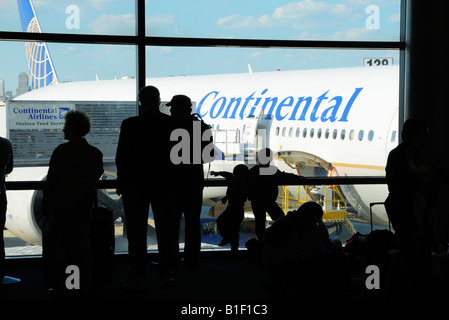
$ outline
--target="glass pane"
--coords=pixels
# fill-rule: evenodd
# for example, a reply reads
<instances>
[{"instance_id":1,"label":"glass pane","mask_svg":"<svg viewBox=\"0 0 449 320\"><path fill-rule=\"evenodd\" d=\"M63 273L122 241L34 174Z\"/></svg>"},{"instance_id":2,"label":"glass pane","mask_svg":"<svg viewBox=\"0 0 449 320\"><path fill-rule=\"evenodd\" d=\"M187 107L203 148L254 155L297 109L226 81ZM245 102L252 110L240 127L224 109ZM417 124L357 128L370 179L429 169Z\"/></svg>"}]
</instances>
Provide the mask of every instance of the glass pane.
<instances>
[{"instance_id":1,"label":"glass pane","mask_svg":"<svg viewBox=\"0 0 449 320\"><path fill-rule=\"evenodd\" d=\"M135 35L135 0L115 1L74 1L64 0L48 2L44 1L31 1L33 7L30 7L30 0L21 0L17 1L10 0L0 2L0 30L5 31L37 32L54 33L98 34L119 35Z\"/></svg>"},{"instance_id":2,"label":"glass pane","mask_svg":"<svg viewBox=\"0 0 449 320\"><path fill-rule=\"evenodd\" d=\"M290 212L296 211L301 205L309 201L314 201L321 205L323 212L322 220L332 241L339 240L343 245L357 232L368 234L371 230L384 229L394 230L390 225L384 206L381 204L372 206L372 216L369 207L372 202L383 202L386 198L388 193L386 185L352 185L330 186L317 185L309 186L279 186L277 203L286 215ZM218 229L216 219L226 210L226 205L216 205L213 210L208 212L204 210L202 217L203 228L202 243L203 248L214 249L230 249L230 243L222 247L218 246L222 238ZM255 231L255 220L250 201L245 203L244 210L244 217L239 230L239 247L244 248L247 241L256 238ZM204 197L217 196L221 192L225 192L225 188L217 187L209 187L204 190ZM266 228L270 227L273 223L272 219L267 214ZM356 195L360 196L358 201L354 201ZM229 169L232 170L233 164L229 164ZM279 169L283 167L279 161L279 165Z\"/></svg>"},{"instance_id":3,"label":"glass pane","mask_svg":"<svg viewBox=\"0 0 449 320\"><path fill-rule=\"evenodd\" d=\"M400 0L390 0L378 2L350 1L317 1L313 0L287 1L252 0L246 1L231 0L222 2L212 1L196 0L185 2L177 2L174 6L173 1L154 0L147 2L146 13L147 18L146 35L157 36L190 37L225 38L301 40L325 40L398 41L400 32Z\"/></svg>"},{"instance_id":4,"label":"glass pane","mask_svg":"<svg viewBox=\"0 0 449 320\"><path fill-rule=\"evenodd\" d=\"M399 66L399 50L344 50L310 49L277 49L255 48L203 48L181 47L155 47L147 47L147 68L146 73L148 77L171 77L197 75L240 73L278 71L289 71L294 70L357 67L364 66L368 73L371 68L378 68L374 65L364 64L364 61L373 60L377 58L386 58L387 64L378 67Z\"/></svg>"},{"instance_id":5,"label":"glass pane","mask_svg":"<svg viewBox=\"0 0 449 320\"><path fill-rule=\"evenodd\" d=\"M239 163L254 164L254 152L266 146L271 147L280 170L305 176L384 176L387 154L397 143L391 141L391 135L398 125L397 113L399 97L399 73L397 51L272 49L214 48L180 48L150 47L147 51L147 83L158 87L164 102L169 101L174 94L186 94L192 99L194 111L212 126L216 147L223 152L224 160L216 160L205 168L206 179L211 179L210 171L231 171ZM221 205L219 200L225 195L226 188L206 188L204 194L204 220L216 219L226 207ZM385 186L374 199L361 200L359 191L363 188L341 187L342 196L352 209L365 215L370 202L385 200ZM247 203L242 231L241 244L254 236L254 217ZM389 66L362 66L365 57L393 57L393 64ZM357 139L357 133L375 131L375 139ZM217 229L211 225L207 229L216 237L210 237L210 242L221 239ZM290 127L299 135L287 135ZM241 61L251 61L249 70ZM163 111L169 112L168 108L163 107ZM325 187L321 187L320 192L324 192ZM374 189L378 186L368 186Z\"/></svg>"},{"instance_id":6,"label":"glass pane","mask_svg":"<svg viewBox=\"0 0 449 320\"><path fill-rule=\"evenodd\" d=\"M104 174L101 179L116 179L115 156L121 123L123 119L136 115L136 82L134 78L136 71L135 46L91 45L52 43L45 47L41 44L30 51L25 43L7 42L0 42L0 68L3 72L1 76L2 100L0 100L0 135L9 138L12 144L14 153L14 171L7 177L7 181L42 181L46 179L50 157L57 146L65 142L63 130L65 113L72 109L82 109L91 117L92 125L86 139L90 144L100 149L103 154ZM6 227L9 231L8 235L15 234L26 241L40 245L40 228L42 192L33 190L25 191L8 191L8 210ZM114 190L105 190L100 192L99 204L114 211L117 227L121 227L121 202ZM55 81L41 81L50 73Z\"/></svg>"}]
</instances>

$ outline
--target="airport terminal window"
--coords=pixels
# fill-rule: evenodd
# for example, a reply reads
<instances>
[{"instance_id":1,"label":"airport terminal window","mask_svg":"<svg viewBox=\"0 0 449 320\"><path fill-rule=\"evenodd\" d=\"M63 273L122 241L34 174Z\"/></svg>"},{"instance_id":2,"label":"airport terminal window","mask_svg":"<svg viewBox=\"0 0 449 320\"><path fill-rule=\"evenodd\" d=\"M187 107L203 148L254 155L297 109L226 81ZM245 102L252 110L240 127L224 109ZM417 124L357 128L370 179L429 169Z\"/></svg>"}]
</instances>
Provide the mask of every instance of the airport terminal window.
<instances>
[{"instance_id":1,"label":"airport terminal window","mask_svg":"<svg viewBox=\"0 0 449 320\"><path fill-rule=\"evenodd\" d=\"M135 16L136 8L136 0L108 1L61 0L46 3L34 0L33 3L42 31L48 33L81 34L108 35L125 35L134 36L136 33L136 20ZM23 32L20 21L16 18L20 15L15 1L7 1L0 4L0 9L4 14L0 20L0 31L8 31ZM30 25L30 30L35 30L36 24Z\"/></svg>"},{"instance_id":2,"label":"airport terminal window","mask_svg":"<svg viewBox=\"0 0 449 320\"><path fill-rule=\"evenodd\" d=\"M393 0L383 1L379 4L360 1L319 1L315 0L305 1L292 1L288 0L276 1L261 0L257 1L257 5L236 0L229 0L225 2L193 0L187 2L181 1L175 6L169 5L163 0L153 0L146 8L146 15L148 23L146 29L146 35L151 36L252 39L311 40L398 41L400 36L399 27L399 16L401 8L401 0Z\"/></svg>"},{"instance_id":3,"label":"airport terminal window","mask_svg":"<svg viewBox=\"0 0 449 320\"><path fill-rule=\"evenodd\" d=\"M136 91L144 85L147 77L157 85L168 79L178 81L187 89L190 83L183 82L183 76L224 74L253 74L269 71L288 71L313 69L362 67L362 61L367 61L366 70L370 73L369 58L384 57L397 68L405 44L400 31L401 1L387 0L378 5L360 4L343 1L260 1L257 7L248 6L237 0L231 0L221 4L217 2L190 1L174 7L165 1L102 1L64 0L53 3L35 0L35 9L56 69L62 85L68 87L80 81L133 83L132 98L127 98L122 86L112 92L124 95L120 100L109 101L110 93L102 96L107 103L98 103L85 98L89 90L76 92L80 101L65 100L63 108L80 108L92 113L95 126L87 138L104 151L105 158L110 165L106 167L109 179L114 179L113 159L120 120L136 113ZM23 45L12 32L22 31L17 7L5 2L0 4L2 40L0 44L0 95L8 101L31 85L23 87L24 79L22 72L27 73L28 68ZM10 136L15 142L17 154L27 161L27 165L36 166L36 177L21 174L25 167L23 161L17 161L16 176L22 179L39 180L45 176L45 166L52 149L61 142L60 129L45 128L37 132L23 128L13 128L0 125L0 135ZM325 129L324 136L327 140L332 130L334 140L339 134L332 127L332 123L338 124L343 111L343 106L336 115L337 104L324 111L330 101L338 102L338 97L345 99L340 106L346 105L355 88L347 92L328 92L316 114L317 120L313 125L329 125L332 129ZM295 136L306 138L308 127L312 138L315 130L299 119L302 114L299 110L293 120L293 104L288 105L288 100L283 100L285 106L277 115L274 107L270 119L287 115L281 125L284 135L290 126L296 128ZM305 106L309 95L313 101L304 115L309 120L317 100L328 88L320 91L302 91L295 94L295 99L304 98L301 108ZM122 221L118 218L116 226L117 251L127 250ZM252 89L264 103L263 97L275 98L271 87ZM145 17L139 21L145 32L138 37L136 10L139 5L144 7ZM215 129L228 130L225 123L220 122L219 118L212 124ZM393 75L392 87L399 88L399 71ZM49 142L46 148L37 149L36 139ZM26 39L38 44L35 33L25 33ZM162 91L162 100L169 101L174 92ZM105 190L106 194L114 200L119 200L114 190ZM2 108L0 98L0 120L4 119ZM312 10L315 5L324 6L319 10ZM279 135L281 127L276 127L275 135ZM397 141L395 130L391 141ZM321 129L317 130L317 138L321 137ZM364 134L361 130L358 137L362 140ZM224 91L219 86L214 91ZM331 9L341 8L340 13ZM154 242L148 248L155 249ZM101 112L96 106L104 107ZM267 101L266 113L270 106ZM243 102L248 96L242 96Z\"/></svg>"}]
</instances>

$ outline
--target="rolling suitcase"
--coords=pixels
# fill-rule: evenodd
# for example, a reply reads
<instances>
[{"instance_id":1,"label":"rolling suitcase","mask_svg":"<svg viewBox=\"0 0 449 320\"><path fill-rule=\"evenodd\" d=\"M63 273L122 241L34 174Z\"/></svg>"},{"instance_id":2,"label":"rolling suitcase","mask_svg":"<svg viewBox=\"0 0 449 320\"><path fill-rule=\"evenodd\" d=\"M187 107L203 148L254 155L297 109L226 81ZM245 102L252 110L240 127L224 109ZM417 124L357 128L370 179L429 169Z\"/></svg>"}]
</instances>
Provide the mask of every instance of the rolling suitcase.
<instances>
[{"instance_id":1,"label":"rolling suitcase","mask_svg":"<svg viewBox=\"0 0 449 320\"><path fill-rule=\"evenodd\" d=\"M109 284L112 279L112 270L115 245L115 240L114 221L112 211L106 208L96 207L93 211L90 230L90 240L92 259L92 282L94 286L100 286Z\"/></svg>"}]
</instances>

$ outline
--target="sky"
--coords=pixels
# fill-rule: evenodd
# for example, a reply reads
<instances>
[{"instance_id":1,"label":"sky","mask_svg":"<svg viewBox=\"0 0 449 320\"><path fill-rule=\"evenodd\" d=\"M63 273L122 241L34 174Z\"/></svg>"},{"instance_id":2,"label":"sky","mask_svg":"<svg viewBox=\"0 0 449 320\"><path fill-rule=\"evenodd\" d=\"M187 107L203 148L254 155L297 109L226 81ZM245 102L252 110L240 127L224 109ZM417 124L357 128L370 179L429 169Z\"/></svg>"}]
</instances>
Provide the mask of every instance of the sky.
<instances>
[{"instance_id":1,"label":"sky","mask_svg":"<svg viewBox=\"0 0 449 320\"><path fill-rule=\"evenodd\" d=\"M237 0L146 0L146 33L150 36L301 40L346 40L399 41L400 0ZM361 66L363 57L393 57L396 65L399 57L398 51L382 50L332 50L249 48L194 48L172 47L147 47L147 77L156 77L224 73L247 73L249 64L253 72L266 71ZM135 35L135 0L33 0L42 31L59 33ZM60 81L80 81L100 79L104 80L136 75L135 46L68 44L50 44L48 46ZM19 73L27 70L24 43L0 42L0 78L5 80L5 89L15 92ZM0 0L0 31L22 31L16 0Z\"/></svg>"}]
</instances>

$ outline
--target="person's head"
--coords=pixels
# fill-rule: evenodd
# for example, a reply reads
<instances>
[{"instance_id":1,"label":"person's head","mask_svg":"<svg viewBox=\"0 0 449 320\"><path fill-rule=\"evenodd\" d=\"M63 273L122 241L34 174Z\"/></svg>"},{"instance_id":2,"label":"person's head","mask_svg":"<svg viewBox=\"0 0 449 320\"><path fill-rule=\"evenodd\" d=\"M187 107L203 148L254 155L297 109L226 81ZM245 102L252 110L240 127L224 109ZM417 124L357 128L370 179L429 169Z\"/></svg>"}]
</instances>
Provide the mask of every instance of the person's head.
<instances>
[{"instance_id":1,"label":"person's head","mask_svg":"<svg viewBox=\"0 0 449 320\"><path fill-rule=\"evenodd\" d=\"M402 132L402 140L405 144L409 146L414 150L419 150L423 148L427 140L428 136L428 129L424 121L417 119L408 119L404 124Z\"/></svg>"},{"instance_id":2,"label":"person's head","mask_svg":"<svg viewBox=\"0 0 449 320\"><path fill-rule=\"evenodd\" d=\"M244 164L238 164L240 165L236 165L233 170L233 175L237 178L242 179L246 178L249 172L249 171L248 167Z\"/></svg>"},{"instance_id":3,"label":"person's head","mask_svg":"<svg viewBox=\"0 0 449 320\"><path fill-rule=\"evenodd\" d=\"M159 90L156 87L152 86L146 86L139 91L139 110L140 114L142 114L152 109L159 110L160 102L161 102Z\"/></svg>"},{"instance_id":4,"label":"person's head","mask_svg":"<svg viewBox=\"0 0 449 320\"><path fill-rule=\"evenodd\" d=\"M171 115L176 118L189 117L192 111L192 103L190 98L184 95L177 95L173 96L170 102L165 105L171 107L170 110Z\"/></svg>"},{"instance_id":5,"label":"person's head","mask_svg":"<svg viewBox=\"0 0 449 320\"><path fill-rule=\"evenodd\" d=\"M80 109L71 110L65 114L65 123L63 131L64 131L64 139L71 140L84 137L89 133L91 125L91 120L87 113Z\"/></svg>"},{"instance_id":6,"label":"person's head","mask_svg":"<svg viewBox=\"0 0 449 320\"><path fill-rule=\"evenodd\" d=\"M257 154L257 163L262 166L269 166L271 162L273 159L273 154L270 148L264 148L260 150L259 150Z\"/></svg>"},{"instance_id":7,"label":"person's head","mask_svg":"<svg viewBox=\"0 0 449 320\"><path fill-rule=\"evenodd\" d=\"M322 218L323 214L323 210L320 204L317 203L312 201L310 201L303 204L299 207L297 211L301 218L301 222L303 223L305 227L312 226L318 223Z\"/></svg>"}]
</instances>

